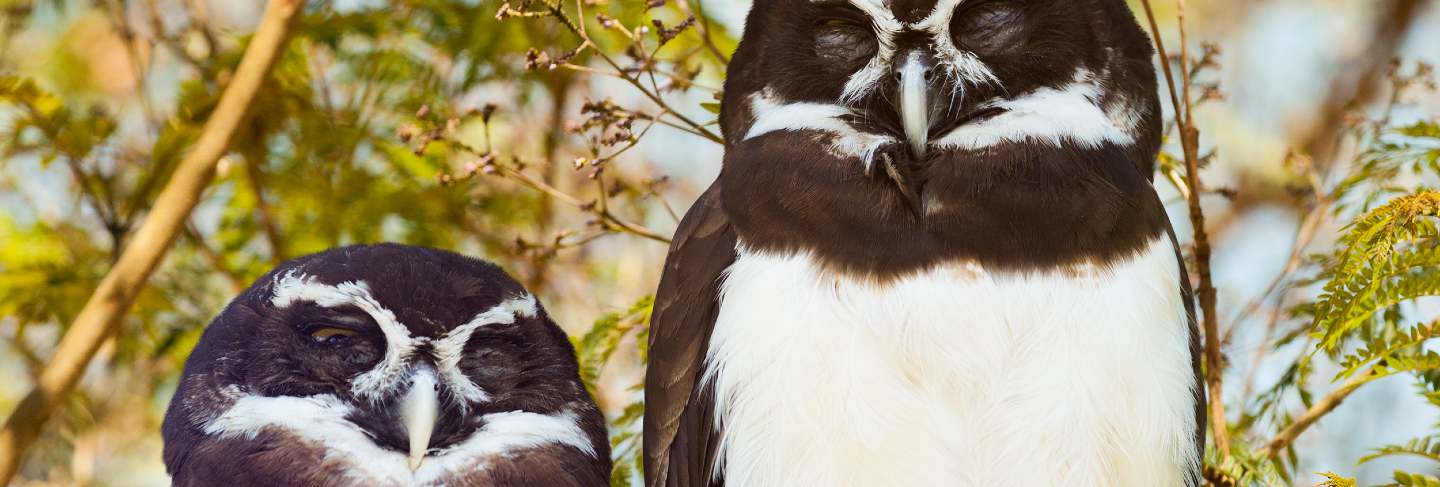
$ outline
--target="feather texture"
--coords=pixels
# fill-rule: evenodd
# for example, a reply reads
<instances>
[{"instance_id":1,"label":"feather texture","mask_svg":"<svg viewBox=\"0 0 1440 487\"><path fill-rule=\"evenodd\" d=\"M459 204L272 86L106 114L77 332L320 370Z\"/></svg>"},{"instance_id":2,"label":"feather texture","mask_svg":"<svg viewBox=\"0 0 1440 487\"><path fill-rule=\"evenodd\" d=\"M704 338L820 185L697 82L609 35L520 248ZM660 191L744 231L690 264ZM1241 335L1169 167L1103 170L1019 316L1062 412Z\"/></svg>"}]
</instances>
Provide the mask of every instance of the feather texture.
<instances>
[{"instance_id":1,"label":"feather texture","mask_svg":"<svg viewBox=\"0 0 1440 487\"><path fill-rule=\"evenodd\" d=\"M883 285L826 271L804 254L784 255L742 251L725 278L722 303L708 351L705 383L715 387L724 479L736 486L822 485L1089 486L1180 486L1200 459L1195 444L1194 387L1188 318L1180 288L1180 266L1170 239L1160 238L1133 257L1108 264L1083 264L1042 272L993 272L973 263L945 264Z\"/></svg>"}]
</instances>

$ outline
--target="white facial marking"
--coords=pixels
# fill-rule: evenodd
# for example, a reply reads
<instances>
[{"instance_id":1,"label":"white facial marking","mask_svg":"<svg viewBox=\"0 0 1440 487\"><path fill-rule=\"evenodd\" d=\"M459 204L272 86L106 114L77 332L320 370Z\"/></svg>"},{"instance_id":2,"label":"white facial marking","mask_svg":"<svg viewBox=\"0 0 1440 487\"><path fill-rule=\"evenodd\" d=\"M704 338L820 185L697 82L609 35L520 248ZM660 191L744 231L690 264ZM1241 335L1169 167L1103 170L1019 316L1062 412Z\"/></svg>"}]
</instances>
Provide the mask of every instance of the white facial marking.
<instances>
[{"instance_id":1,"label":"white facial marking","mask_svg":"<svg viewBox=\"0 0 1440 487\"><path fill-rule=\"evenodd\" d=\"M372 296L366 283L362 281L349 281L334 285L323 284L315 278L292 270L278 277L274 284L271 304L278 308L286 308L298 301L312 302L323 307L331 308L349 305L357 307L369 315L379 326L386 339L387 346L384 359L377 366L357 377L352 384L352 391L358 396L376 401L403 384L402 378L409 357L420 342L411 337L407 328L396 320L394 313L380 305Z\"/></svg>"},{"instance_id":2,"label":"white facial marking","mask_svg":"<svg viewBox=\"0 0 1440 487\"><path fill-rule=\"evenodd\" d=\"M444 336L433 340L423 337L412 337L407 328L396 319L394 313L382 307L371 295L367 284L360 281L351 281L332 286L318 282L314 277L292 271L277 278L271 301L276 307L285 308L297 301L311 302L324 307L355 306L366 312L379 324L387 342L385 358L374 368L360 375L353 381L352 390L357 396L377 401L407 383L405 372L410 365L410 357L422 343L431 343L436 364L441 380L450 387L451 392L466 400L459 403L463 409L470 402L485 402L490 396L460 371L459 362L471 335L478 327L495 324L514 324L518 316L533 317L537 315L538 305L533 295L527 294L509 299L474 317L468 322L452 329Z\"/></svg>"},{"instance_id":3,"label":"white facial marking","mask_svg":"<svg viewBox=\"0 0 1440 487\"><path fill-rule=\"evenodd\" d=\"M833 272L807 255L755 252L740 248L737 260L726 272L703 380L714 386L721 454L718 472L728 484L758 487L801 485L850 486L895 485L1006 486L1176 486L1197 466L1194 375L1191 366L1189 324L1180 289L1179 265L1171 240L1162 236L1127 259L1042 272L1003 272L972 262L945 263L886 284Z\"/></svg>"},{"instance_id":4,"label":"white facial marking","mask_svg":"<svg viewBox=\"0 0 1440 487\"><path fill-rule=\"evenodd\" d=\"M816 131L830 136L829 148L834 155L844 158L859 158L867 171L872 167L876 151L887 144L899 142L891 136L861 132L841 118L854 113L850 109L838 105L815 103L778 103L771 98L768 89L749 97L755 120L743 139L750 140L775 131Z\"/></svg>"},{"instance_id":5,"label":"white facial marking","mask_svg":"<svg viewBox=\"0 0 1440 487\"><path fill-rule=\"evenodd\" d=\"M578 415L569 411L551 415L519 411L488 414L482 418L483 427L461 442L436 452L412 471L408 454L378 447L364 430L345 418L355 410L331 394L305 397L268 397L242 395L230 408L204 424L205 434L228 438L252 438L266 430L290 434L322 447L327 461L342 461L351 468L341 469L352 481L365 485L439 485L452 474L485 470L495 460L532 448L548 445L569 445L594 458L596 454L589 439L578 423Z\"/></svg>"},{"instance_id":6,"label":"white facial marking","mask_svg":"<svg viewBox=\"0 0 1440 487\"><path fill-rule=\"evenodd\" d=\"M1094 148L1106 143L1126 145L1134 143L1129 126L1118 125L1126 119L1111 116L1100 107L1100 88L1087 73L1082 71L1073 82L1060 89L1045 87L1011 100L1002 100L991 104L1006 111L990 118L961 126L942 136L936 143L940 149L963 149L976 150L1007 142L1038 142L1057 147L1067 141L1088 148Z\"/></svg>"},{"instance_id":7,"label":"white facial marking","mask_svg":"<svg viewBox=\"0 0 1440 487\"><path fill-rule=\"evenodd\" d=\"M955 11L964 0L941 0L927 17L918 22L908 24L901 22L893 15L887 2L876 0L850 0L852 4L871 20L877 42L877 52L863 68L850 76L842 90L840 102L845 105L852 105L877 89L889 79L896 50L895 38L906 29L926 32L931 36L936 57L941 61L936 67L953 80L954 92L950 93L952 105L968 86L999 82L992 71L974 54L960 50L954 44L950 30L950 21Z\"/></svg>"},{"instance_id":8,"label":"white facial marking","mask_svg":"<svg viewBox=\"0 0 1440 487\"><path fill-rule=\"evenodd\" d=\"M973 86L999 83L998 77L973 53L960 50L954 43L950 27L954 13L965 0L941 0L927 17L912 25L912 29L928 32L933 40L936 57L941 61L938 66L943 68L953 82L954 90L951 94L952 106L962 97L967 86Z\"/></svg>"},{"instance_id":9,"label":"white facial marking","mask_svg":"<svg viewBox=\"0 0 1440 487\"><path fill-rule=\"evenodd\" d=\"M459 363L463 355L465 346L476 329L490 325L505 325L514 324L520 316L531 318L537 316L537 303L533 295L527 293L522 296L509 299L484 312L478 314L466 323L450 330L445 336L433 341L432 348L442 380L449 386L451 391L469 401L482 402L489 399L488 394L471 381L459 368Z\"/></svg>"},{"instance_id":10,"label":"white facial marking","mask_svg":"<svg viewBox=\"0 0 1440 487\"><path fill-rule=\"evenodd\" d=\"M877 52L862 69L851 75L844 86L840 99L841 103L847 105L853 104L872 92L888 79L891 71L891 62L895 52L895 38L905 26L890 13L887 3L879 0L851 0L851 4L864 13L871 21L877 43Z\"/></svg>"}]
</instances>

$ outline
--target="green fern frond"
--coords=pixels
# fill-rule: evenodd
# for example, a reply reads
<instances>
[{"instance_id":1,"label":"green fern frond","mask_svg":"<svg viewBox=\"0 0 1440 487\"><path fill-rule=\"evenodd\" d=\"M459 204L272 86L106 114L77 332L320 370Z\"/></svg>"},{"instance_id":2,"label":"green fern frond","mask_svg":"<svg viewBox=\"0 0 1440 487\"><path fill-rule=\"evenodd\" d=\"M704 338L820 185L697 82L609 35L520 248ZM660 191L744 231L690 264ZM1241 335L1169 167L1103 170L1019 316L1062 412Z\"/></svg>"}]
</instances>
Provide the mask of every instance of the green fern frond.
<instances>
[{"instance_id":1,"label":"green fern frond","mask_svg":"<svg viewBox=\"0 0 1440 487\"><path fill-rule=\"evenodd\" d=\"M1315 331L1323 333L1322 348L1333 353L1338 348L1342 338L1373 317L1377 312L1419 297L1440 295L1440 272L1435 272L1440 265L1440 231L1434 218L1440 214L1440 191L1422 191L1417 193L1396 198L1355 220L1341 239L1345 249L1328 266L1329 279L1313 309Z\"/></svg>"},{"instance_id":2,"label":"green fern frond","mask_svg":"<svg viewBox=\"0 0 1440 487\"><path fill-rule=\"evenodd\" d=\"M1342 380L1348 378L1371 364L1385 359L1408 349L1412 349L1433 338L1440 337L1440 320L1427 324L1423 324L1407 330L1400 330L1398 336L1390 337L1381 336L1371 340L1352 353L1345 356L1341 363L1343 368L1336 376L1335 380Z\"/></svg>"},{"instance_id":3,"label":"green fern frond","mask_svg":"<svg viewBox=\"0 0 1440 487\"><path fill-rule=\"evenodd\" d=\"M610 359L626 336L648 322L653 302L653 296L645 296L638 300L623 312L606 313L596 320L589 331L577 339L573 339L580 368L580 374L587 387L591 387L598 380L602 368Z\"/></svg>"},{"instance_id":4,"label":"green fern frond","mask_svg":"<svg viewBox=\"0 0 1440 487\"><path fill-rule=\"evenodd\" d=\"M1376 364L1376 376L1386 376L1402 373L1427 371L1440 369L1440 353L1429 351L1406 355L1396 355Z\"/></svg>"},{"instance_id":5,"label":"green fern frond","mask_svg":"<svg viewBox=\"0 0 1440 487\"><path fill-rule=\"evenodd\" d=\"M1440 463L1440 436L1433 436L1413 439L1404 444L1390 445L1377 449L1357 461L1357 466L1379 458L1394 456L1416 456Z\"/></svg>"},{"instance_id":6,"label":"green fern frond","mask_svg":"<svg viewBox=\"0 0 1440 487\"><path fill-rule=\"evenodd\" d=\"M1440 487L1440 478L1428 475L1413 473L1409 473L1397 470L1394 473L1395 486L1412 487Z\"/></svg>"},{"instance_id":7,"label":"green fern frond","mask_svg":"<svg viewBox=\"0 0 1440 487\"><path fill-rule=\"evenodd\" d=\"M1252 487L1281 487L1291 485L1284 473L1278 470L1276 463L1252 449L1245 442L1237 441L1231 445L1230 454L1226 456L1219 455L1212 445L1207 445L1204 462L1205 467L1203 474L1209 485L1231 485Z\"/></svg>"}]
</instances>

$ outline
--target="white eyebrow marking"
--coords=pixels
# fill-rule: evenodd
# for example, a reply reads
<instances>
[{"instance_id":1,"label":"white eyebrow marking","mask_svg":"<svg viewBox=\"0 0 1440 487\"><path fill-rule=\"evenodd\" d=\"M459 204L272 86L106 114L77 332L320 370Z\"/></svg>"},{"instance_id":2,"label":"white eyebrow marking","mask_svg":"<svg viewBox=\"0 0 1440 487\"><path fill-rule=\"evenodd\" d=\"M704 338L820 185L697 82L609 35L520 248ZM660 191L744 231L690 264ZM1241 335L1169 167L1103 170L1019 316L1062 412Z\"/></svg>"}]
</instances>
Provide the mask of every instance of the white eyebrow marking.
<instances>
[{"instance_id":1,"label":"white eyebrow marking","mask_svg":"<svg viewBox=\"0 0 1440 487\"><path fill-rule=\"evenodd\" d=\"M470 321L452 329L444 336L432 342L433 354L442 379L448 384L453 392L469 401L480 402L489 400L489 395L468 378L459 368L459 362L463 355L465 347L474 331L481 327L499 324L503 325L514 324L520 316L532 318L537 315L538 306L535 297L531 294L527 293L521 296L510 298L491 308L474 316ZM468 403L462 402L462 407Z\"/></svg>"},{"instance_id":2,"label":"white eyebrow marking","mask_svg":"<svg viewBox=\"0 0 1440 487\"><path fill-rule=\"evenodd\" d=\"M420 341L411 337L407 328L398 321L393 312L380 305L371 294L367 283L363 281L348 281L333 285L321 283L313 276L291 270L275 279L271 301L276 308L286 308L298 301L312 302L323 307L331 308L349 305L357 307L372 317L379 326L386 339L387 347L383 361L353 380L352 391L358 396L374 400L380 399L388 392L403 385L402 376L406 360L414 351Z\"/></svg>"},{"instance_id":3,"label":"white eyebrow marking","mask_svg":"<svg viewBox=\"0 0 1440 487\"><path fill-rule=\"evenodd\" d=\"M964 95L965 88L970 85L998 84L999 80L984 62L973 53L961 50L955 45L951 30L951 22L955 12L966 0L940 0L929 16L909 26L914 29L927 32L932 36L935 52L947 74L953 81L954 90L951 95L953 105L955 97Z\"/></svg>"},{"instance_id":4,"label":"white eyebrow marking","mask_svg":"<svg viewBox=\"0 0 1440 487\"><path fill-rule=\"evenodd\" d=\"M895 37L905 26L891 14L887 5L881 0L850 0L850 3L870 18L877 40L877 51L865 67L850 76L844 87L840 99L843 104L853 104L877 88L891 70L890 63L895 51Z\"/></svg>"},{"instance_id":5,"label":"white eyebrow marking","mask_svg":"<svg viewBox=\"0 0 1440 487\"><path fill-rule=\"evenodd\" d=\"M776 103L768 88L750 97L751 110L756 118L743 139L748 140L776 131L817 131L832 135L829 146L831 152L842 157L859 158L867 171L872 167L874 156L881 147L898 141L890 136L859 131L840 118L853 112L849 109L839 105L803 102L797 103Z\"/></svg>"},{"instance_id":6,"label":"white eyebrow marking","mask_svg":"<svg viewBox=\"0 0 1440 487\"><path fill-rule=\"evenodd\" d=\"M538 304L534 296L528 293L508 299L473 317L467 322L450 330L441 338L412 337L406 327L398 321L393 312L383 307L373 297L364 281L349 281L334 285L322 284L315 277L292 270L276 278L271 303L278 308L288 307L301 300L329 308L349 305L357 307L369 314L379 325L386 339L387 349L383 361L359 376L352 382L352 391L358 396L377 401L406 384L409 358L422 343L431 343L438 372L451 391L465 400L460 402L462 409L472 402L486 402L491 397L458 368L465 346L476 329L484 326L515 323L519 317L534 318L538 313Z\"/></svg>"},{"instance_id":7,"label":"white eyebrow marking","mask_svg":"<svg viewBox=\"0 0 1440 487\"><path fill-rule=\"evenodd\" d=\"M913 28L938 33L940 28L944 28L946 33L948 33L948 27L958 6L966 0L939 0L930 15L920 21L913 24Z\"/></svg>"},{"instance_id":8,"label":"white eyebrow marking","mask_svg":"<svg viewBox=\"0 0 1440 487\"><path fill-rule=\"evenodd\" d=\"M848 78L840 96L841 104L852 105L871 93L882 84L892 70L892 63L897 52L894 38L905 29L927 32L932 38L935 54L946 74L953 80L951 98L952 106L956 97L962 96L967 86L998 83L998 79L985 63L972 53L960 50L954 42L949 28L955 11L965 0L940 0L930 14L918 22L907 24L899 21L889 9L888 2L880 0L849 0L850 3L870 18L877 40L877 52L866 65Z\"/></svg>"}]
</instances>

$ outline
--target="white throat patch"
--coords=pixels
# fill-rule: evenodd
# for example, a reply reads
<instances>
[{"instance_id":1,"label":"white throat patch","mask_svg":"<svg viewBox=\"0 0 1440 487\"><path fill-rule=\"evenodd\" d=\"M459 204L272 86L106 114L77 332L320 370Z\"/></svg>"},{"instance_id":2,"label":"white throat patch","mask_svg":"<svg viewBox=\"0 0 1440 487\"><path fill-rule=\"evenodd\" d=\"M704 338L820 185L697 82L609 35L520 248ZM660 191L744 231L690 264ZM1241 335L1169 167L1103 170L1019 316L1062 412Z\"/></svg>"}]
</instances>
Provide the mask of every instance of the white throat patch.
<instances>
[{"instance_id":1,"label":"white throat patch","mask_svg":"<svg viewBox=\"0 0 1440 487\"><path fill-rule=\"evenodd\" d=\"M859 159L868 172L873 166L873 160L877 150L888 144L900 142L895 138L887 135L862 132L851 125L842 118L855 114L852 110L840 105L805 102L797 103L782 103L775 101L768 88L748 98L755 120L743 139L750 140L776 131L814 131L829 137L829 150L836 156L847 159Z\"/></svg>"},{"instance_id":2,"label":"white throat patch","mask_svg":"<svg viewBox=\"0 0 1440 487\"><path fill-rule=\"evenodd\" d=\"M942 136L935 144L941 149L960 149L977 150L1007 142L1018 143L1030 142L1059 147L1065 142L1071 142L1085 148L1095 148L1105 143L1128 145L1136 141L1130 131L1140 122L1134 118L1135 108L1123 104L1107 109L1101 106L1101 89L1089 71L1080 70L1070 84L1060 88L1040 88L1014 99L994 102L989 106L1004 109L1001 113L989 118L960 126Z\"/></svg>"},{"instance_id":3,"label":"white throat patch","mask_svg":"<svg viewBox=\"0 0 1440 487\"><path fill-rule=\"evenodd\" d=\"M411 365L411 357L422 343L430 342L433 346L437 368L442 380L455 393L466 400L477 402L488 400L488 394L471 381L458 367L465 345L475 330L483 326L514 324L519 316L531 318L537 315L537 304L533 295L526 294L508 299L486 311L479 313L468 322L452 329L440 338L412 337L406 327L398 321L394 313L378 303L370 292L368 284L362 281L348 281L333 285L325 284L306 274L290 271L276 278L270 303L278 308L285 308L297 302L310 302L323 307L355 306L369 315L380 327L387 343L384 359L372 369L355 378L351 390L357 397L378 400L406 384L406 371Z\"/></svg>"},{"instance_id":4,"label":"white throat patch","mask_svg":"<svg viewBox=\"0 0 1440 487\"><path fill-rule=\"evenodd\" d=\"M461 442L429 455L417 470L411 471L406 453L381 448L358 426L345 418L354 411L351 407L332 395L320 395L304 397L267 397L243 395L229 409L203 424L205 434L227 438L253 438L263 431L270 430L286 433L323 448L327 461L343 461L349 468L343 470L359 485L408 486L442 485L451 474L481 471L490 467L493 461L524 450L546 445L565 445L574 447L594 458L596 453L589 439L578 423L578 416L572 412L549 415L519 411L488 414L483 417L483 427Z\"/></svg>"}]
</instances>

